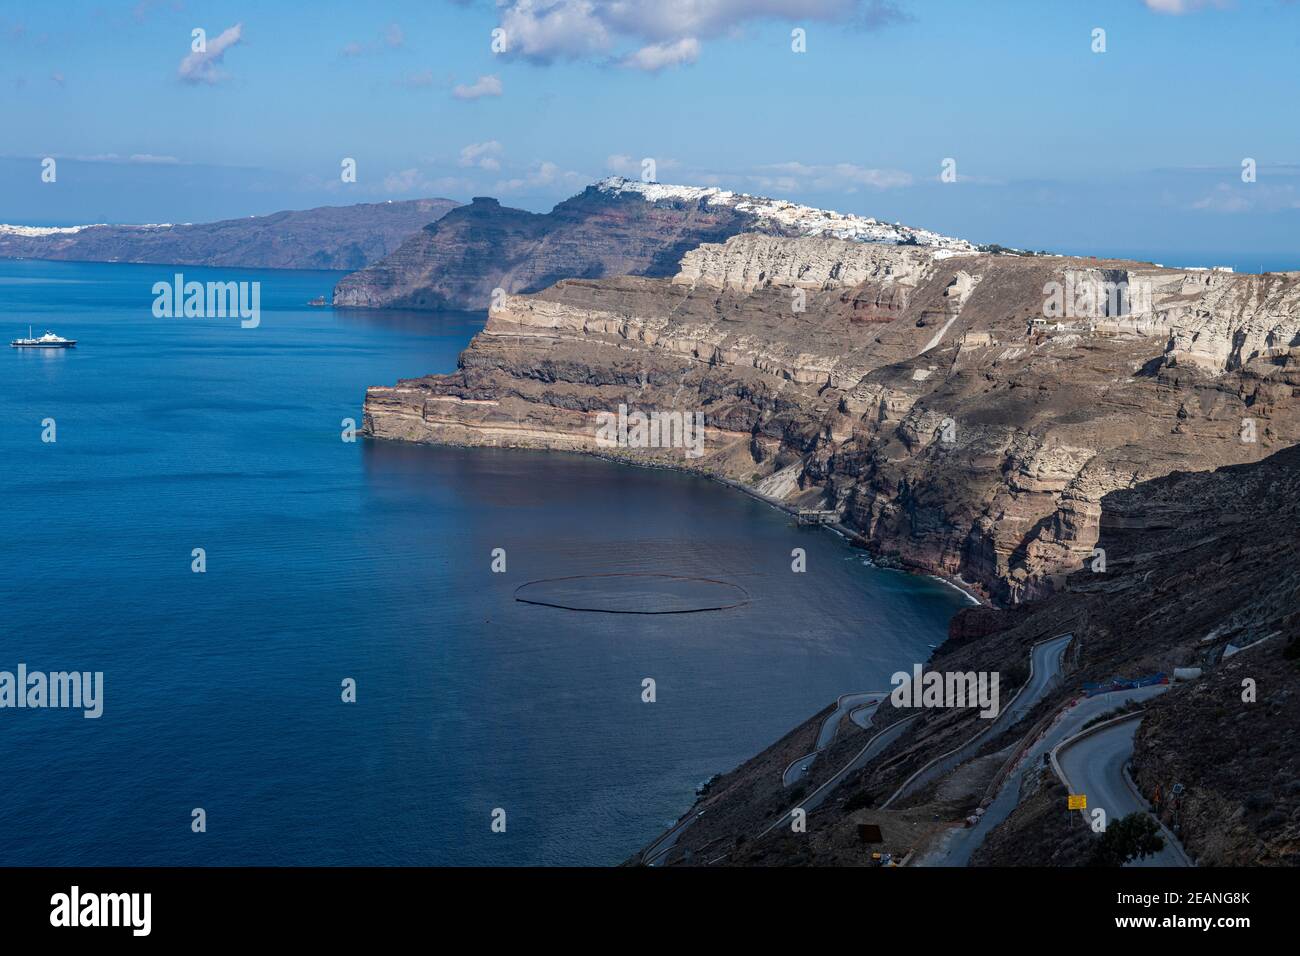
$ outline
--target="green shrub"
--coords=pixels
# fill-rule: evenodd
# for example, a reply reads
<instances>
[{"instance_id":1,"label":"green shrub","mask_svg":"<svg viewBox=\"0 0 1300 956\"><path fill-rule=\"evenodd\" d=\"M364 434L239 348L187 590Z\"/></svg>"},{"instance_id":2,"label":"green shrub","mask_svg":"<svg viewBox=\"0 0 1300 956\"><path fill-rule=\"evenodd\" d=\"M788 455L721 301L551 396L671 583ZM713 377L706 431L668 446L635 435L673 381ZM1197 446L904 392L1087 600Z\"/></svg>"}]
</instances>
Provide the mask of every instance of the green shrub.
<instances>
[{"instance_id":1,"label":"green shrub","mask_svg":"<svg viewBox=\"0 0 1300 956\"><path fill-rule=\"evenodd\" d=\"M1159 853L1165 846L1156 821L1149 815L1140 811L1129 814L1118 821L1111 822L1097 844L1090 862L1090 866L1119 867L1130 861Z\"/></svg>"}]
</instances>

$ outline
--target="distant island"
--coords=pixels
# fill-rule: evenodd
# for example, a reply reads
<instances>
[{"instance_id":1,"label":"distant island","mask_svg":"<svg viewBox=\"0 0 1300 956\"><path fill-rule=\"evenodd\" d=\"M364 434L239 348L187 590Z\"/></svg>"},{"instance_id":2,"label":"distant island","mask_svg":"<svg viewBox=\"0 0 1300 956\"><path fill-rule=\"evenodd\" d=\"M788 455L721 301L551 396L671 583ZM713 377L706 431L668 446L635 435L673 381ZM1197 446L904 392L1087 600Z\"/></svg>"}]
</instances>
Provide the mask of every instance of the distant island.
<instances>
[{"instance_id":1,"label":"distant island","mask_svg":"<svg viewBox=\"0 0 1300 956\"><path fill-rule=\"evenodd\" d=\"M933 232L863 216L833 212L790 202L714 188L650 183L615 176L602 179L543 214L503 206L494 198L478 197L410 237L392 255L340 281L334 293L334 305L410 309L486 309L495 288L508 293L537 292L565 278L592 279L624 275L662 277L674 275L684 254L704 243L720 242L745 231L785 237L817 236L929 248L940 253L975 250L971 243Z\"/></svg>"},{"instance_id":2,"label":"distant island","mask_svg":"<svg viewBox=\"0 0 1300 956\"><path fill-rule=\"evenodd\" d=\"M438 198L313 208L198 224L92 225L68 227L44 227L0 225L0 257L76 261L142 263L275 269L358 270L389 255L405 240L458 205L454 200Z\"/></svg>"}]
</instances>

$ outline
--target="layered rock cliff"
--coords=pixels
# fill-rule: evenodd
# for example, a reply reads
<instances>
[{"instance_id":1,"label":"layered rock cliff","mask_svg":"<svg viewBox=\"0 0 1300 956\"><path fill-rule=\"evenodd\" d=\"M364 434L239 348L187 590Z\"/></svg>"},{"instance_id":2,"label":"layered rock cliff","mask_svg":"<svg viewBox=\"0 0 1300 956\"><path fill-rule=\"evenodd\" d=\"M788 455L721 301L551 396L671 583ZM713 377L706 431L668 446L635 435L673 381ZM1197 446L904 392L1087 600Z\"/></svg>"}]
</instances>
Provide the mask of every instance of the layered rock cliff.
<instances>
[{"instance_id":1,"label":"layered rock cliff","mask_svg":"<svg viewBox=\"0 0 1300 956\"><path fill-rule=\"evenodd\" d=\"M343 270L361 269L395 251L401 242L458 205L447 198L317 208L199 224L161 225L98 225L49 229L0 225L0 258L24 258L260 268Z\"/></svg>"},{"instance_id":2,"label":"layered rock cliff","mask_svg":"<svg viewBox=\"0 0 1300 956\"><path fill-rule=\"evenodd\" d=\"M1110 557L1105 572L1082 571L1070 577L1066 589L1030 613L1076 631L1077 665L1058 696L1069 697L1084 680L1102 681L1183 667L1201 675L1148 702L1136 734L1130 770L1140 792L1149 799L1162 795L1157 811L1199 866L1296 865L1300 860L1300 761L1293 743L1300 720L1300 448L1289 447L1258 463L1205 472L1177 473L1108 495L1102 502L1101 543ZM1034 799L1027 799L989 839L975 862L1044 863L1051 848L1030 835L1039 824ZM1019 625L990 640L988 650L1026 640L1032 626ZM1051 819L1061 821L1059 793Z\"/></svg>"},{"instance_id":3,"label":"layered rock cliff","mask_svg":"<svg viewBox=\"0 0 1300 956\"><path fill-rule=\"evenodd\" d=\"M508 293L536 292L562 279L633 275L659 277L674 275L683 255L703 243L718 242L745 231L792 237L808 235L852 239L860 245L864 242L916 245L937 250L970 251L969 243L925 230L720 190L636 182L614 177L595 184L543 215L501 206L496 199L480 197L410 239L386 259L341 281L335 289L335 305L371 307L486 309L496 288Z\"/></svg>"},{"instance_id":4,"label":"layered rock cliff","mask_svg":"<svg viewBox=\"0 0 1300 956\"><path fill-rule=\"evenodd\" d=\"M368 389L364 425L373 436L459 444L559 448L665 463L737 480L790 503L835 507L875 548L913 567L964 578L1003 603L1051 594L1063 575L1094 559L1103 496L1165 474L1256 460L1300 438L1300 277L1167 270L1140 263L978 254L967 250L746 233L687 251L672 278L565 279L535 294L504 296L453 372ZM602 441L600 425L618 409L704 415L703 455L660 442Z\"/></svg>"},{"instance_id":5,"label":"layered rock cliff","mask_svg":"<svg viewBox=\"0 0 1300 956\"><path fill-rule=\"evenodd\" d=\"M919 790L883 807L913 773L975 734L982 724L973 709L938 708L913 716L882 706L869 729L843 720L833 744L817 756L804 784L783 786L783 770L810 752L825 710L744 764L717 777L682 819L692 821L666 854L659 839L648 845L659 865L864 865L875 848L916 860L939 848L1007 779L1012 805L982 841L972 836L970 865L1085 865L1094 853L1096 836L1064 812L1067 790L1040 758L1030 760L1019 781L998 774L1053 725L1054 714L1078 699L1084 685L1178 670L1200 675L1147 701L1137 732L1131 768L1138 790L1149 799L1160 793L1159 814L1198 865L1291 865L1300 862L1300 763L1293 743L1300 721L1300 447L1293 446L1259 462L1210 472L1176 473L1110 493L1102 499L1099 543L1109 557L1106 568L1077 570L1053 596L1010 609L971 608L959 613L928 667L945 672L1000 673L1005 695L1026 680L1025 661L1033 642L1071 633L1060 676L1041 702ZM782 815L839 773L840 781L809 814L805 833L794 833ZM862 766L840 773L881 729L909 715L907 728ZM880 827L884 843L865 847L856 833L860 823Z\"/></svg>"}]
</instances>

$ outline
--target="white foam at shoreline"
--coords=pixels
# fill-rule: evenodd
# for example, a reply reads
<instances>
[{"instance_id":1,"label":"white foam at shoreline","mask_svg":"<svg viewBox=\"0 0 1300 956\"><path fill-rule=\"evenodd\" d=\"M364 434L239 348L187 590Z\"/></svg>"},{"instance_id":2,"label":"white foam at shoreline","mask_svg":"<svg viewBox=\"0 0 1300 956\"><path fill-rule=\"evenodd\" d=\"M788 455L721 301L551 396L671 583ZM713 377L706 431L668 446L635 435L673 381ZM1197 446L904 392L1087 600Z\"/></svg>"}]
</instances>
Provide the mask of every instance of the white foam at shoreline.
<instances>
[{"instance_id":1,"label":"white foam at shoreline","mask_svg":"<svg viewBox=\"0 0 1300 956\"><path fill-rule=\"evenodd\" d=\"M929 577L946 585L956 590L968 599L972 605L982 606L983 602L965 588L945 578L938 575L930 574Z\"/></svg>"}]
</instances>

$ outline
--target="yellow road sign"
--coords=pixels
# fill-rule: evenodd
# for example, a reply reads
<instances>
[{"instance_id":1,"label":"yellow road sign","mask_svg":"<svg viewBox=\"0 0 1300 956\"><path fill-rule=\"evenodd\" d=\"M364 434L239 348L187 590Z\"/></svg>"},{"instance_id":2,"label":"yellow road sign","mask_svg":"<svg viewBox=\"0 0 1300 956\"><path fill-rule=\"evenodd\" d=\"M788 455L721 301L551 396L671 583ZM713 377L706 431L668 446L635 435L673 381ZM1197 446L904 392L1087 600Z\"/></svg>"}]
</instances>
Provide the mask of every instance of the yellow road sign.
<instances>
[{"instance_id":1,"label":"yellow road sign","mask_svg":"<svg viewBox=\"0 0 1300 956\"><path fill-rule=\"evenodd\" d=\"M1083 810L1087 809L1087 800L1086 795L1080 794L1070 794L1068 797L1068 809L1073 810Z\"/></svg>"}]
</instances>

